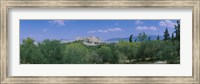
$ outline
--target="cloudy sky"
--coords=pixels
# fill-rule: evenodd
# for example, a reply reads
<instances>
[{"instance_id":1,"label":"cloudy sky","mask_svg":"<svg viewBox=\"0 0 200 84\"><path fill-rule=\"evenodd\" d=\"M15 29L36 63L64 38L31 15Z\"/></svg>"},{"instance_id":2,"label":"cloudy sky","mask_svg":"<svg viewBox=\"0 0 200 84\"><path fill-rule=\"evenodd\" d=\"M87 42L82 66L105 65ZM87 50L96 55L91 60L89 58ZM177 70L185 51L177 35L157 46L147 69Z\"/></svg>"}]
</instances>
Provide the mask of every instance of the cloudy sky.
<instances>
[{"instance_id":1,"label":"cloudy sky","mask_svg":"<svg viewBox=\"0 0 200 84\"><path fill-rule=\"evenodd\" d=\"M81 37L96 36L102 39L103 40L105 40L113 38L121 38L128 37L132 34L136 37L139 33L144 32L149 35L163 35L164 32L167 27L170 34L174 31L174 24L175 26L177 20L20 20L20 40L30 37L37 41L41 41L45 39L54 39L61 40L59 39L73 40L77 38L77 37Z\"/></svg>"}]
</instances>

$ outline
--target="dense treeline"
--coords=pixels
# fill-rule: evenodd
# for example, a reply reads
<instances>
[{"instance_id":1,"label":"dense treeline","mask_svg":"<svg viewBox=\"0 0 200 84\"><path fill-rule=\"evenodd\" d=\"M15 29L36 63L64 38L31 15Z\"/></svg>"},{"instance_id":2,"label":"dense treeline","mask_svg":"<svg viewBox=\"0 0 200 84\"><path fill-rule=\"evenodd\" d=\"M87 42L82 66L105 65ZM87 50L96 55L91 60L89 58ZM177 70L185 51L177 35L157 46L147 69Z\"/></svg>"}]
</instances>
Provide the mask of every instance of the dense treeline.
<instances>
[{"instance_id":1,"label":"dense treeline","mask_svg":"<svg viewBox=\"0 0 200 84\"><path fill-rule=\"evenodd\" d=\"M29 38L23 40L23 41L20 45L20 63L25 64L133 64L144 63L142 64L150 63L154 63L157 61L166 61L167 63L174 64L180 63L180 23L181 22L177 21L177 25L175 25L175 30L170 37L168 30L166 29L163 36L165 37L162 41L158 35L157 40L150 40L150 38L145 33L145 32L139 34L137 39L135 39L139 41L132 41L132 36L134 35L130 35L129 41L121 41L117 43L101 43L100 45L94 46L87 46L82 43L82 41L77 41L66 43L62 43L58 40L45 40L36 44L35 44L33 39Z\"/></svg>"}]
</instances>

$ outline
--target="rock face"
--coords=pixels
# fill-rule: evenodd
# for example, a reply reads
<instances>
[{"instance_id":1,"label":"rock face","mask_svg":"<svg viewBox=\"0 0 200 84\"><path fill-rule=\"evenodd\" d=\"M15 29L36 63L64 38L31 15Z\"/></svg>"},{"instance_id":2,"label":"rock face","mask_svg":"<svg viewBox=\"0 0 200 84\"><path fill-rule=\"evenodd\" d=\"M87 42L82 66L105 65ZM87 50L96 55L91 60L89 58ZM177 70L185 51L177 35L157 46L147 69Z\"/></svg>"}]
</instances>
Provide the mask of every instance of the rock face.
<instances>
[{"instance_id":1,"label":"rock face","mask_svg":"<svg viewBox=\"0 0 200 84\"><path fill-rule=\"evenodd\" d=\"M93 36L89 36L91 37L79 37L75 40L78 41L83 41L83 45L84 44L88 46L95 46L101 43L102 43L101 39L98 39L100 38Z\"/></svg>"},{"instance_id":2,"label":"rock face","mask_svg":"<svg viewBox=\"0 0 200 84\"><path fill-rule=\"evenodd\" d=\"M158 61L153 64L167 64L167 61Z\"/></svg>"}]
</instances>

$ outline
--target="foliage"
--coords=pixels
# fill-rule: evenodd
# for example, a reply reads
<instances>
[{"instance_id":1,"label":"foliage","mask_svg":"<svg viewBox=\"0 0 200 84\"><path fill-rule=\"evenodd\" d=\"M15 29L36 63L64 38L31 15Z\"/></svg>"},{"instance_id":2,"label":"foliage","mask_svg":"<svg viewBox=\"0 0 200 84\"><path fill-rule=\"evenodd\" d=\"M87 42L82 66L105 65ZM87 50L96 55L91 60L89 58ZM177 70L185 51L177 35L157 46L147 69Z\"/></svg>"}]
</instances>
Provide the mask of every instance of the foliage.
<instances>
[{"instance_id":1,"label":"foliage","mask_svg":"<svg viewBox=\"0 0 200 84\"><path fill-rule=\"evenodd\" d=\"M109 47L105 46L101 46L97 51L98 55L99 55L101 60L102 60L103 63L108 63L112 62L112 59L113 57L111 53L110 54L111 50Z\"/></svg>"},{"instance_id":2,"label":"foliage","mask_svg":"<svg viewBox=\"0 0 200 84\"><path fill-rule=\"evenodd\" d=\"M129 42L132 42L132 39L133 35L130 35L129 40Z\"/></svg>"},{"instance_id":3,"label":"foliage","mask_svg":"<svg viewBox=\"0 0 200 84\"><path fill-rule=\"evenodd\" d=\"M159 34L157 37L157 40L160 40Z\"/></svg>"},{"instance_id":4,"label":"foliage","mask_svg":"<svg viewBox=\"0 0 200 84\"><path fill-rule=\"evenodd\" d=\"M164 33L164 39L165 41L170 39L169 33L167 27Z\"/></svg>"},{"instance_id":5,"label":"foliage","mask_svg":"<svg viewBox=\"0 0 200 84\"><path fill-rule=\"evenodd\" d=\"M134 42L136 43L122 42L118 42L120 43L116 44L116 49L118 49L118 53L119 52L124 55L125 55L131 64L132 60L132 58L133 60L136 56L138 45L138 43ZM122 58L122 60L123 60L123 59Z\"/></svg>"},{"instance_id":6,"label":"foliage","mask_svg":"<svg viewBox=\"0 0 200 84\"><path fill-rule=\"evenodd\" d=\"M176 35L175 39L179 41L180 41L180 20L178 20L177 23L177 25L175 25L175 31Z\"/></svg>"},{"instance_id":7,"label":"foliage","mask_svg":"<svg viewBox=\"0 0 200 84\"><path fill-rule=\"evenodd\" d=\"M51 63L58 64L63 62L61 60L64 58L62 56L64 55L63 48L64 50L63 44L59 43L61 42L57 40L52 40L52 41L47 39L47 40L42 41L44 42L38 43L38 46L41 52L47 60L47 63Z\"/></svg>"},{"instance_id":8,"label":"foliage","mask_svg":"<svg viewBox=\"0 0 200 84\"><path fill-rule=\"evenodd\" d=\"M20 46L20 61L23 65L28 63L33 64L106 64L104 63L111 64L116 64L121 63L119 64L132 63L154 63L155 60L167 61L167 63L180 63L179 51L179 45L180 45L179 41L174 41L174 43L170 40L164 41L160 40L156 40L137 42L120 41L119 43L102 44L95 46L87 46L83 44L80 42L60 43L60 41L54 40L45 40L37 44L34 44L34 40L28 38L23 41L23 42Z\"/></svg>"},{"instance_id":9,"label":"foliage","mask_svg":"<svg viewBox=\"0 0 200 84\"><path fill-rule=\"evenodd\" d=\"M180 52L176 51L177 49L176 50L177 46L178 45L180 44L176 41L175 43L175 47L174 44L172 42L168 42L168 44L163 45L162 51L161 49L159 52L159 59L162 60L166 60L167 62L168 63L173 64L180 63L180 57L178 53Z\"/></svg>"},{"instance_id":10,"label":"foliage","mask_svg":"<svg viewBox=\"0 0 200 84\"><path fill-rule=\"evenodd\" d=\"M172 34L172 38L170 39L169 33L167 27L164 33L164 38L165 39L161 40L158 34L157 39L158 40L150 40L145 32L141 33L140 32L138 36L135 40L135 42L132 42L132 39L133 35L130 35L129 41L120 41L117 43L102 43L98 45L94 46L87 46L83 44L83 41L77 41L66 43L62 43L58 40L51 40L47 39L41 42L36 43L33 39L29 38L24 39L22 43L20 45L20 63L23 64L128 64L149 63L154 63L157 61L165 61L170 64L179 64L180 62L180 21L177 21L177 25L175 25L175 30Z\"/></svg>"},{"instance_id":11,"label":"foliage","mask_svg":"<svg viewBox=\"0 0 200 84\"><path fill-rule=\"evenodd\" d=\"M139 33L138 37L138 41L143 41L147 40L147 36L145 32L141 33Z\"/></svg>"},{"instance_id":12,"label":"foliage","mask_svg":"<svg viewBox=\"0 0 200 84\"><path fill-rule=\"evenodd\" d=\"M32 64L45 63L46 61L46 59L45 59L43 54L41 52L39 48L34 44L34 40L30 38L26 38L28 39L23 40L23 44L20 45L20 63L25 64L25 63L28 64Z\"/></svg>"},{"instance_id":13,"label":"foliage","mask_svg":"<svg viewBox=\"0 0 200 84\"><path fill-rule=\"evenodd\" d=\"M91 63L89 61L90 59L89 54L87 49L83 44L77 43L71 43L65 46L65 51L64 49L65 52L63 53L65 53L63 58L63 62L65 63L74 64L87 63Z\"/></svg>"}]
</instances>

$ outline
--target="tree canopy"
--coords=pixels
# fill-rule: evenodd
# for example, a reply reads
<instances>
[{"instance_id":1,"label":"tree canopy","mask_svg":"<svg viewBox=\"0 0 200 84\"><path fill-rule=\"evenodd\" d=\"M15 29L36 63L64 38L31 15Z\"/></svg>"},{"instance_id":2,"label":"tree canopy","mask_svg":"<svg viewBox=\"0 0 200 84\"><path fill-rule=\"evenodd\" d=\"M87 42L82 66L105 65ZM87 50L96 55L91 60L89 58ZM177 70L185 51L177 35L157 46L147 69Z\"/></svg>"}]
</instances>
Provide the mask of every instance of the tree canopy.
<instances>
[{"instance_id":1,"label":"tree canopy","mask_svg":"<svg viewBox=\"0 0 200 84\"><path fill-rule=\"evenodd\" d=\"M120 41L116 43L102 43L98 45L94 46L90 46L84 45L82 41L77 41L65 43L61 43L61 41L57 40L51 40L47 39L43 41L39 42L35 42L33 38L28 38L24 39L20 45L20 63L23 64L141 64L146 64L150 63L151 64L156 62L157 61L165 61L170 64L176 64L180 63L180 21L177 21L177 23L174 27L174 32L170 33L169 34L167 27L163 33L164 39L160 38L159 34L156 40L152 40L145 32L139 33L134 43L133 41L132 43L133 35L129 35L129 41Z\"/></svg>"}]
</instances>

